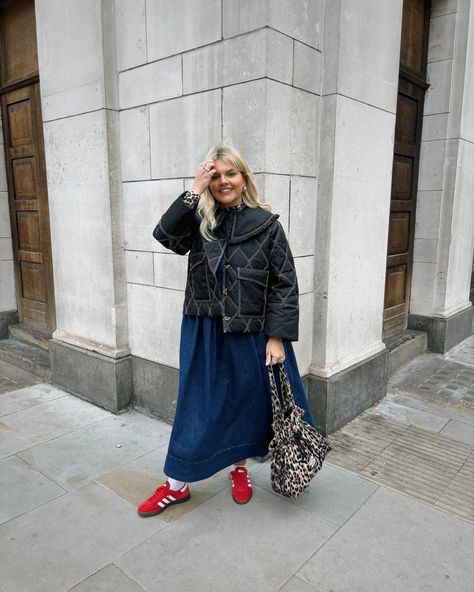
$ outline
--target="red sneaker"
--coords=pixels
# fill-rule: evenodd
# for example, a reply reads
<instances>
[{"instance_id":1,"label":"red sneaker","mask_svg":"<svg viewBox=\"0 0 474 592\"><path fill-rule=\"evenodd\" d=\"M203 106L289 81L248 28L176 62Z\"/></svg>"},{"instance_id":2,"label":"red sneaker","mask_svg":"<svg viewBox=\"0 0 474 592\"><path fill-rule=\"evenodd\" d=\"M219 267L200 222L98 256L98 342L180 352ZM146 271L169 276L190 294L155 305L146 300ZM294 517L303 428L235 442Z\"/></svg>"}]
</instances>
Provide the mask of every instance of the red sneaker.
<instances>
[{"instance_id":1,"label":"red sneaker","mask_svg":"<svg viewBox=\"0 0 474 592\"><path fill-rule=\"evenodd\" d=\"M190 493L187 483L181 490L171 490L167 480L163 485L161 485L153 492L152 496L143 502L138 507L138 514L144 517L157 515L173 504L183 503L190 499Z\"/></svg>"},{"instance_id":2,"label":"red sneaker","mask_svg":"<svg viewBox=\"0 0 474 592\"><path fill-rule=\"evenodd\" d=\"M232 496L235 502L241 504L247 503L252 498L252 485L247 470L244 466L237 466L234 470L229 473L229 478L232 482Z\"/></svg>"}]
</instances>

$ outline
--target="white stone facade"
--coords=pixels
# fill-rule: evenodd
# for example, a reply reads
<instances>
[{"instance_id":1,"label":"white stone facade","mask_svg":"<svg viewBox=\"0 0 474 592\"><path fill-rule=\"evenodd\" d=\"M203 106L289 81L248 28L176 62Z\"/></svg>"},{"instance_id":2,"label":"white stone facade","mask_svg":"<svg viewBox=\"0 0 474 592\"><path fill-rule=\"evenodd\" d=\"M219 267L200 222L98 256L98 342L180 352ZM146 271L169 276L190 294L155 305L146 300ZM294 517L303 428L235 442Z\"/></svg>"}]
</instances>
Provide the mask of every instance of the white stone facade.
<instances>
[{"instance_id":1,"label":"white stone facade","mask_svg":"<svg viewBox=\"0 0 474 592\"><path fill-rule=\"evenodd\" d=\"M152 231L161 214L184 188L190 187L195 170L212 144L228 140L240 149L254 171L260 193L280 216L295 257L300 287L300 340L294 345L302 375L331 376L386 349L382 339L383 308L403 0L307 0L300 2L281 0L35 0L50 214L57 323L56 339L115 358L130 354L171 367L178 368L179 336L186 275L186 258L170 253L152 238ZM433 0L430 31L429 82L424 115L410 313L430 316L447 316L468 306L474 235L474 9L468 0ZM15 307L5 176L0 162L0 254L1 310Z\"/></svg>"}]
</instances>

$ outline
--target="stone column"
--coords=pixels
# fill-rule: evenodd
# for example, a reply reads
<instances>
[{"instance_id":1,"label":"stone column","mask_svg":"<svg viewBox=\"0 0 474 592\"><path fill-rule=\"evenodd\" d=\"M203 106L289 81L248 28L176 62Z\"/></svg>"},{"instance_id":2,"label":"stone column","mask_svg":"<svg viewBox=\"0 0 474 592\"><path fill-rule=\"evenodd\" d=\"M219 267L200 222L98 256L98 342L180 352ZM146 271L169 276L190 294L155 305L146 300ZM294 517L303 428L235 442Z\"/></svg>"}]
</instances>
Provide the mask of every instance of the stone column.
<instances>
[{"instance_id":1,"label":"stone column","mask_svg":"<svg viewBox=\"0 0 474 592\"><path fill-rule=\"evenodd\" d=\"M15 286L11 227L10 222L8 194L3 137L2 122L0 113L0 339L8 338L8 325L18 322L18 317L17 304L15 294Z\"/></svg>"},{"instance_id":2,"label":"stone column","mask_svg":"<svg viewBox=\"0 0 474 592\"><path fill-rule=\"evenodd\" d=\"M310 395L318 424L332 432L383 396L386 388L385 365L385 346L382 340L382 329L387 246L399 64L402 10L402 0L385 0L343 1L325 2L319 175L315 257L314 324Z\"/></svg>"},{"instance_id":3,"label":"stone column","mask_svg":"<svg viewBox=\"0 0 474 592\"><path fill-rule=\"evenodd\" d=\"M428 331L429 349L443 354L471 334L473 312L470 300L470 286L474 240L474 117L472 107L474 103L474 9L468 0L458 0L455 12L451 2L436 2L431 17L428 74L429 85L425 103L417 205L413 274L409 324L411 328Z\"/></svg>"},{"instance_id":4,"label":"stone column","mask_svg":"<svg viewBox=\"0 0 474 592\"><path fill-rule=\"evenodd\" d=\"M37 32L51 226L57 325L50 344L52 380L67 390L116 412L129 403L131 395L131 361L129 356L123 238L118 129L118 90L115 57L114 0L36 0Z\"/></svg>"}]
</instances>

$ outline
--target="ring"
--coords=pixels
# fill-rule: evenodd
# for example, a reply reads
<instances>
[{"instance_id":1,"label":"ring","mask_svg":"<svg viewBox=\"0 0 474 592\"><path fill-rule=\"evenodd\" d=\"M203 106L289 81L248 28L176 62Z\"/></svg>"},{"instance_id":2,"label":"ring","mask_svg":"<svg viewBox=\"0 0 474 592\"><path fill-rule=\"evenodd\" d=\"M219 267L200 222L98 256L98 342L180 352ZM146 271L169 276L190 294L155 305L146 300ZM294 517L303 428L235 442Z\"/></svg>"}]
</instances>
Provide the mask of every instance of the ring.
<instances>
[{"instance_id":1,"label":"ring","mask_svg":"<svg viewBox=\"0 0 474 592\"><path fill-rule=\"evenodd\" d=\"M204 162L201 162L200 164L201 168L202 168L208 172L210 171L210 168L207 167Z\"/></svg>"}]
</instances>

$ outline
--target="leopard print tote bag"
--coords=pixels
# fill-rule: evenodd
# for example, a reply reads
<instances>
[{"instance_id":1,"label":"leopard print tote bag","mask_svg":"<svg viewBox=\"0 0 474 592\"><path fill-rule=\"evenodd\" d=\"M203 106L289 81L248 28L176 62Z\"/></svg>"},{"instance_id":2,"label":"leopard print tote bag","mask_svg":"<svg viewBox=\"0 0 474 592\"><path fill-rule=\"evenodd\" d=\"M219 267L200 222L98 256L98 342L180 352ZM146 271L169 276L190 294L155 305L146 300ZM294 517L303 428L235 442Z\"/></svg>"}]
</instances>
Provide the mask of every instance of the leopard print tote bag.
<instances>
[{"instance_id":1,"label":"leopard print tote bag","mask_svg":"<svg viewBox=\"0 0 474 592\"><path fill-rule=\"evenodd\" d=\"M274 434L268 448L272 451L271 468L271 483L273 491L294 500L309 486L310 482L322 466L323 461L331 447L325 438L314 428L302 418L304 410L295 404L290 383L283 364L279 363L280 382L284 409L280 403L273 367L270 363L268 368L271 390L273 417L272 426Z\"/></svg>"}]
</instances>

